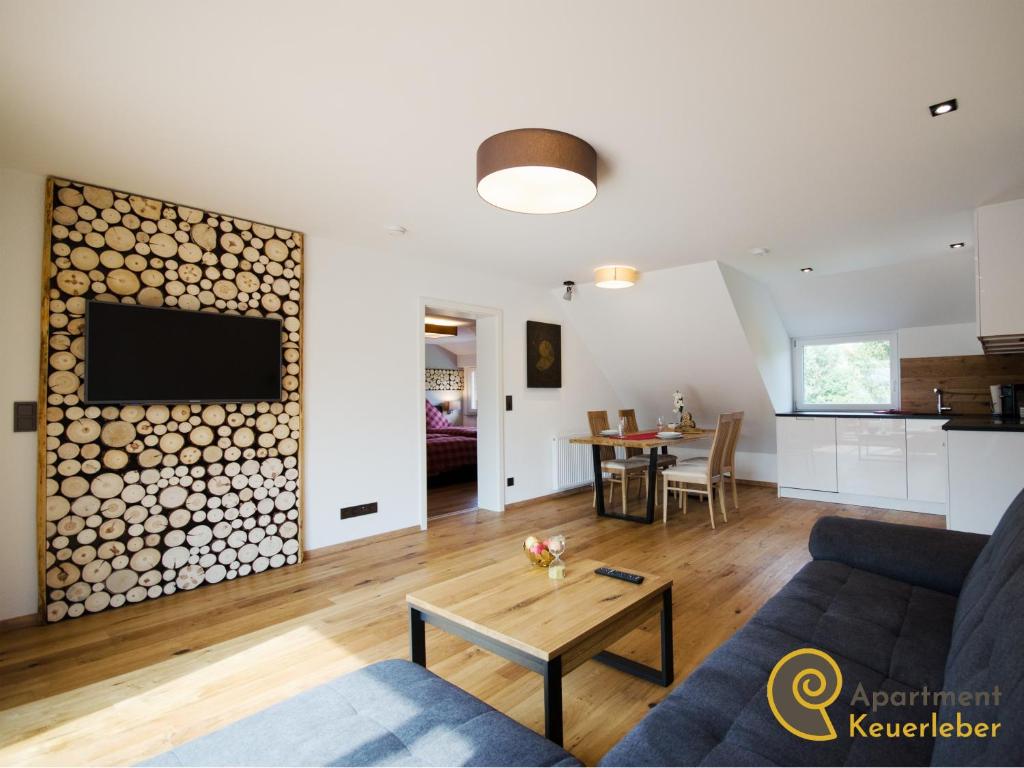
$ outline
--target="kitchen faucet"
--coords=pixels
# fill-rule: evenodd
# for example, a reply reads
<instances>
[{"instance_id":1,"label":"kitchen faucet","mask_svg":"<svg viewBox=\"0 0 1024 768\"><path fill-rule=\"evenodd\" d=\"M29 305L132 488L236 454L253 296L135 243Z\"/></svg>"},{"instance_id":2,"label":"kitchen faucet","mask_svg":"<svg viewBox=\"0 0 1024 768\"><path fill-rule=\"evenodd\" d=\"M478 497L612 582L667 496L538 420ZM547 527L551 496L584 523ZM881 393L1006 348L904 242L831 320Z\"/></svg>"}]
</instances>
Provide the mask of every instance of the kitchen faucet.
<instances>
[{"instance_id":1,"label":"kitchen faucet","mask_svg":"<svg viewBox=\"0 0 1024 768\"><path fill-rule=\"evenodd\" d=\"M950 406L943 406L943 391L939 388L935 387L933 391L937 396L937 412L940 414L953 410Z\"/></svg>"}]
</instances>

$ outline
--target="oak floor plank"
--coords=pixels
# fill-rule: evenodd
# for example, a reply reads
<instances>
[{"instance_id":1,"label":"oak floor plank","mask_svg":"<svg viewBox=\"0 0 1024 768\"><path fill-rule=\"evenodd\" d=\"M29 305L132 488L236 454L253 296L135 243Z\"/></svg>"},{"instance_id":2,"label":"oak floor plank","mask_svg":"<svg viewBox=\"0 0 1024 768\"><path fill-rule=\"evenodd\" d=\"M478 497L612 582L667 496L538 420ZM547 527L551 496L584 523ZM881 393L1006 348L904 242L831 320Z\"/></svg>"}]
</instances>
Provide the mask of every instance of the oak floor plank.
<instances>
[{"instance_id":1,"label":"oak floor plank","mask_svg":"<svg viewBox=\"0 0 1024 768\"><path fill-rule=\"evenodd\" d=\"M528 504L502 514L480 511L433 520L427 532L414 531L339 547L289 568L51 626L18 627L0 634L0 764L131 764L227 724L348 671L385 658L408 657L406 592L509 557L527 534L565 533L568 543L566 562L585 557L672 577L677 683L738 628L808 560L807 535L817 517L832 514L943 527L942 517L777 498L773 489L742 485L739 509L713 532L698 505L685 517L672 508L668 524L643 525L594 517L589 491ZM566 747L586 763L594 763L668 691L596 663L585 663L565 677L564 698ZM540 677L431 627L427 628L428 665L432 670L540 733L544 730ZM648 664L658 665L658 627L654 619L615 643L614 650Z\"/></svg>"}]
</instances>

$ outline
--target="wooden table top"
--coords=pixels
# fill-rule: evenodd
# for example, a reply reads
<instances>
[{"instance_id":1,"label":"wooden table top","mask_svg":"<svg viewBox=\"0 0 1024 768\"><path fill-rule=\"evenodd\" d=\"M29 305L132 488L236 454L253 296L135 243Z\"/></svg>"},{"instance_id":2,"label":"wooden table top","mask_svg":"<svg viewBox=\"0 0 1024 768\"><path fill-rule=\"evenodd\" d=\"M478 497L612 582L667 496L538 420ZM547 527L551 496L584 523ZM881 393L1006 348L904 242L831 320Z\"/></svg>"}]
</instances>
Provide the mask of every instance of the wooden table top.
<instances>
[{"instance_id":1,"label":"wooden table top","mask_svg":"<svg viewBox=\"0 0 1024 768\"><path fill-rule=\"evenodd\" d=\"M407 603L411 606L469 628L544 661L549 661L600 632L631 612L661 602L658 596L672 585L672 580L630 567L611 566L646 577L643 584L639 585L595 574L594 569L607 564L588 559L565 559L566 575L564 580L551 580L546 569L531 565L524 555L513 558L407 594Z\"/></svg>"},{"instance_id":2,"label":"wooden table top","mask_svg":"<svg viewBox=\"0 0 1024 768\"><path fill-rule=\"evenodd\" d=\"M571 438L570 443L577 444L648 449L671 445L704 438L714 434L715 430L701 429L696 432L683 432L679 438L662 439L656 437L645 439L634 439L600 436L583 436ZM650 432L656 430L641 430L637 433Z\"/></svg>"}]
</instances>

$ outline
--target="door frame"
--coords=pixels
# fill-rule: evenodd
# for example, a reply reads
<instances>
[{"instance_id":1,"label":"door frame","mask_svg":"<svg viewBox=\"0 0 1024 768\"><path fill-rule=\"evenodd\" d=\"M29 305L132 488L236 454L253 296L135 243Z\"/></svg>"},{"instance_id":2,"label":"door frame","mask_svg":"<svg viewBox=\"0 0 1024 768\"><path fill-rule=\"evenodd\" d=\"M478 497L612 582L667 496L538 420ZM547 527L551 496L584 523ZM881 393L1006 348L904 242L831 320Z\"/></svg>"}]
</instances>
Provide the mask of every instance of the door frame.
<instances>
[{"instance_id":1,"label":"door frame","mask_svg":"<svg viewBox=\"0 0 1024 768\"><path fill-rule=\"evenodd\" d=\"M415 396L420 413L424 396L425 350L423 324L428 308L435 313L477 320L476 343L477 347L478 419L477 479L480 508L503 513L505 507L504 390L503 313L499 308L468 304L439 298L420 297L416 329L418 360ZM418 434L419 445L417 474L420 528L426 531L428 522L427 505L426 426L423 417L418 419ZM487 450L482 449L480 411L485 413L489 409L494 417L484 419L483 436L487 443ZM487 364L488 355L480 355L482 343L489 345L493 351L492 363ZM494 323L484 323L485 330L482 335L480 320L490 320ZM481 362L493 370L482 370ZM481 388L481 376L486 387Z\"/></svg>"}]
</instances>

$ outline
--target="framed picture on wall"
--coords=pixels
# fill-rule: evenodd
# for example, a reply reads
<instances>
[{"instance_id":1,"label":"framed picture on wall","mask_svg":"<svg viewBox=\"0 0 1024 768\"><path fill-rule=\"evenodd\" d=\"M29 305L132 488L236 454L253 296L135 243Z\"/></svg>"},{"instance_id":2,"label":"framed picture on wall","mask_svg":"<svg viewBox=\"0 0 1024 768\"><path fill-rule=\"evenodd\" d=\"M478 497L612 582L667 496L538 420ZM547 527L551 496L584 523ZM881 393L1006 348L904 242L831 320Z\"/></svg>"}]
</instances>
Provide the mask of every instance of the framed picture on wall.
<instances>
[{"instance_id":1,"label":"framed picture on wall","mask_svg":"<svg viewBox=\"0 0 1024 768\"><path fill-rule=\"evenodd\" d=\"M526 321L527 388L561 388L561 325L534 321Z\"/></svg>"}]
</instances>

